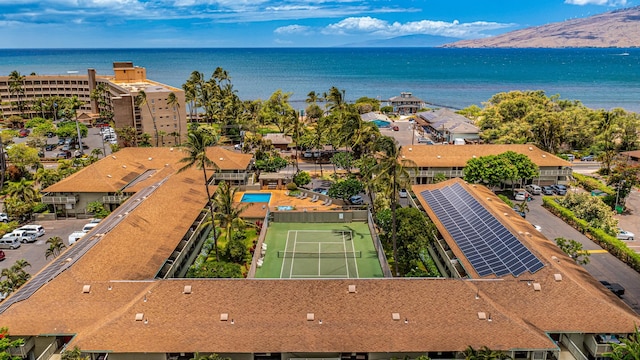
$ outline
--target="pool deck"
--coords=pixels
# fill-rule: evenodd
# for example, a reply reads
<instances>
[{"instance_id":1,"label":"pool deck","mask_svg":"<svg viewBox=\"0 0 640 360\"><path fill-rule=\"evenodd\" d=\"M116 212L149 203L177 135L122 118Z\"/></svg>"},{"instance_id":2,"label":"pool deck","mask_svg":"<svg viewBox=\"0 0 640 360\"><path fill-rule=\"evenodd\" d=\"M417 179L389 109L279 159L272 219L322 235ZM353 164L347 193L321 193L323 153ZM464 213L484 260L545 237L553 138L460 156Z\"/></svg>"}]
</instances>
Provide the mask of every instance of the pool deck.
<instances>
[{"instance_id":1,"label":"pool deck","mask_svg":"<svg viewBox=\"0 0 640 360\"><path fill-rule=\"evenodd\" d=\"M324 206L322 200L311 202L311 195L305 199L299 199L293 196L286 195L289 191L281 190L269 190L267 191L246 191L250 193L271 193L271 198L269 203L249 203L249 207L243 212L242 216L249 218L263 218L266 214L266 206L267 204L271 211L278 211L276 206L294 206L296 210L285 210L288 211L328 211L337 209L341 209L341 206L335 205ZM244 192L237 192L234 198L234 203L240 203L240 201Z\"/></svg>"}]
</instances>

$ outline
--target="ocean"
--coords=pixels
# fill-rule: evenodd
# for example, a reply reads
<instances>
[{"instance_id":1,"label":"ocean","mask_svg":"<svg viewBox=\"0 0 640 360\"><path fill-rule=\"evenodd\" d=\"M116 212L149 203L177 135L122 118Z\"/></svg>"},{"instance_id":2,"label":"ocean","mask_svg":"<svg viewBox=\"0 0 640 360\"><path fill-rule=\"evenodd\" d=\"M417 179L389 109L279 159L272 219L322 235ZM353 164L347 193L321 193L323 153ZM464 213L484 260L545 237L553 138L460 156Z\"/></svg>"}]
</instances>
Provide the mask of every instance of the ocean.
<instances>
[{"instance_id":1,"label":"ocean","mask_svg":"<svg viewBox=\"0 0 640 360\"><path fill-rule=\"evenodd\" d=\"M475 104L480 106L496 93L517 90L543 90L548 95L559 95L561 99L578 100L591 108L623 108L629 111L640 112L640 49L453 49L431 48L253 48L249 49L32 49L0 50L0 74L7 75L15 69L25 76L31 73L45 74L86 73L87 68L95 68L98 74L111 75L113 61L133 61L134 65L145 67L149 79L180 88L194 70L201 71L208 80L216 67L221 67L228 71L235 90L242 100L267 99L276 89L291 93L291 103L296 108L305 108L304 101L310 91L321 94L333 86L345 91L347 101L353 101L364 96L384 100L407 91L433 105L462 108Z\"/></svg>"}]
</instances>

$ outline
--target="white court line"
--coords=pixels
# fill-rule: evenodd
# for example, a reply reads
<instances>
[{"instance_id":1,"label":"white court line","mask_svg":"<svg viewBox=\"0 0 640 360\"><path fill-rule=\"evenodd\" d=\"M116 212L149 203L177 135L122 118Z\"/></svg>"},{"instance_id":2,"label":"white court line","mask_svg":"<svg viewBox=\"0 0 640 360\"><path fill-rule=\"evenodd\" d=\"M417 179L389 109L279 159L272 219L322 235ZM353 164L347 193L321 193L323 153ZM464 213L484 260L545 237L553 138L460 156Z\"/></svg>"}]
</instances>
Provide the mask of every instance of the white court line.
<instances>
[{"instance_id":1,"label":"white court line","mask_svg":"<svg viewBox=\"0 0 640 360\"><path fill-rule=\"evenodd\" d=\"M344 232L342 236L343 238L343 245L344 253L345 265L347 276L348 279L349 277L349 270L348 265L349 267L347 252L345 238Z\"/></svg>"},{"instance_id":2,"label":"white court line","mask_svg":"<svg viewBox=\"0 0 640 360\"><path fill-rule=\"evenodd\" d=\"M322 276L321 273L321 255L322 251L321 247L321 243L319 241L318 246L318 276Z\"/></svg>"},{"instance_id":3,"label":"white court line","mask_svg":"<svg viewBox=\"0 0 640 360\"><path fill-rule=\"evenodd\" d=\"M294 238L294 243L293 252L291 256L291 260L290 273L289 278L292 278L293 276L293 269L295 253L295 250L297 242L297 231ZM285 255L286 257L286 252Z\"/></svg>"},{"instance_id":4,"label":"white court line","mask_svg":"<svg viewBox=\"0 0 640 360\"><path fill-rule=\"evenodd\" d=\"M280 277L281 279L283 278L284 270L285 260L284 258L281 267L281 272ZM289 236L290 231L288 231L287 236L286 242L285 245L285 253L286 255L286 250L288 246Z\"/></svg>"},{"instance_id":5,"label":"white court line","mask_svg":"<svg viewBox=\"0 0 640 360\"><path fill-rule=\"evenodd\" d=\"M354 261L356 273L356 278L359 278L358 263L357 259L354 257ZM351 244L352 250L355 256L355 250L353 236L351 238Z\"/></svg>"}]
</instances>

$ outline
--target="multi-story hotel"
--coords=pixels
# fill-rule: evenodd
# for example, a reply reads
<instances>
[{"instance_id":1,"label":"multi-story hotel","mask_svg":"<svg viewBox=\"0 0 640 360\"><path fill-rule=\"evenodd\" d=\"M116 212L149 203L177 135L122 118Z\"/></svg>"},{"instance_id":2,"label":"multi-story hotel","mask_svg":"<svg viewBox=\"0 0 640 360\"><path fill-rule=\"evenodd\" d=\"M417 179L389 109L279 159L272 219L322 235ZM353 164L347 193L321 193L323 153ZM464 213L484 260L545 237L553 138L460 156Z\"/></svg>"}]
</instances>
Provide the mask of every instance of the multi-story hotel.
<instances>
[{"instance_id":1,"label":"multi-story hotel","mask_svg":"<svg viewBox=\"0 0 640 360\"><path fill-rule=\"evenodd\" d=\"M146 79L146 68L134 66L132 62L113 62L114 76L97 75L95 69L88 69L87 75L72 74L54 75L26 75L22 83L22 92L18 94L10 91L10 80L8 76L0 76L0 110L5 118L14 115L41 115L36 107L26 106L19 110L15 103L33 104L48 97L68 97L77 96L79 100L85 104L78 109L79 114L89 114L96 118L102 113L113 113L113 123L116 128L134 127L138 134L149 133L153 146L158 133L158 146L169 146L186 137L187 123L184 90ZM91 99L91 93L97 89L104 89L99 93L102 99Z\"/></svg>"}]
</instances>

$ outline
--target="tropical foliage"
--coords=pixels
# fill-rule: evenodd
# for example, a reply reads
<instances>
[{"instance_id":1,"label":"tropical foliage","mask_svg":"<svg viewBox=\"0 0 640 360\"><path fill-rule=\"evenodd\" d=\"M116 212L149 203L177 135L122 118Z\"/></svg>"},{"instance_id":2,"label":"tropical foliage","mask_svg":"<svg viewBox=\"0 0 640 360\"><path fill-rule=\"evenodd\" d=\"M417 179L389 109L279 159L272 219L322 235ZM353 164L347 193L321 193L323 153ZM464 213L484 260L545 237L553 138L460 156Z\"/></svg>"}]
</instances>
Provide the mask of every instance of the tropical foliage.
<instances>
[{"instance_id":1,"label":"tropical foliage","mask_svg":"<svg viewBox=\"0 0 640 360\"><path fill-rule=\"evenodd\" d=\"M614 218L614 214L610 207L605 204L600 197L592 196L587 193L580 193L570 192L565 196L556 200L558 204L569 209L579 218L587 222L592 227L600 229L613 236L617 233L618 221Z\"/></svg>"},{"instance_id":2,"label":"tropical foliage","mask_svg":"<svg viewBox=\"0 0 640 360\"><path fill-rule=\"evenodd\" d=\"M560 249L570 257L578 264L583 265L588 264L590 261L589 257L590 255L589 253L583 250L583 245L580 243L572 239L567 239L560 237L554 240Z\"/></svg>"},{"instance_id":3,"label":"tropical foliage","mask_svg":"<svg viewBox=\"0 0 640 360\"><path fill-rule=\"evenodd\" d=\"M15 262L11 267L2 269L0 273L0 293L9 294L15 291L30 279L31 275L24 270L32 265L26 260L22 259Z\"/></svg>"},{"instance_id":4,"label":"tropical foliage","mask_svg":"<svg viewBox=\"0 0 640 360\"><path fill-rule=\"evenodd\" d=\"M10 339L8 328L4 327L0 327L0 360L22 360L22 356L12 356L9 351L10 348L18 347L24 344L24 339L20 338L16 339Z\"/></svg>"}]
</instances>

